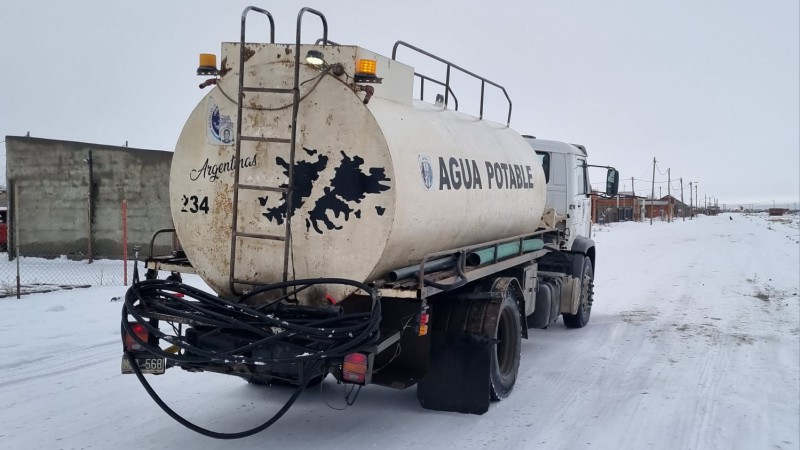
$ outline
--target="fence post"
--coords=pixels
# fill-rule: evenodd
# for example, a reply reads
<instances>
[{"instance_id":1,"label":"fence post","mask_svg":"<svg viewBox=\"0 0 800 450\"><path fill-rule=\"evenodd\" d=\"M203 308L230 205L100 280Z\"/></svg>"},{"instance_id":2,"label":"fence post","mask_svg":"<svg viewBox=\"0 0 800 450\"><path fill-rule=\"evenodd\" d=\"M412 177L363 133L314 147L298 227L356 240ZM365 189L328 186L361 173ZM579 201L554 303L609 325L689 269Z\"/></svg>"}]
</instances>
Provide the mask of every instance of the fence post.
<instances>
[{"instance_id":1,"label":"fence post","mask_svg":"<svg viewBox=\"0 0 800 450\"><path fill-rule=\"evenodd\" d=\"M94 203L94 185L93 164L92 151L89 149L88 157L85 161L88 163L89 175L88 206L88 243L87 247L88 255L88 263L93 263L93 248L92 244L93 236Z\"/></svg>"},{"instance_id":2,"label":"fence post","mask_svg":"<svg viewBox=\"0 0 800 450\"><path fill-rule=\"evenodd\" d=\"M13 228L14 232L15 256L16 262L16 275L17 299L21 299L20 266L19 241L19 223L18 219L19 213L18 190L18 186L15 182L13 191L14 195L13 218L14 224Z\"/></svg>"},{"instance_id":3,"label":"fence post","mask_svg":"<svg viewBox=\"0 0 800 450\"><path fill-rule=\"evenodd\" d=\"M122 232L123 250L123 254L124 286L128 285L127 269L128 257L127 227L127 200L122 200Z\"/></svg>"}]
</instances>

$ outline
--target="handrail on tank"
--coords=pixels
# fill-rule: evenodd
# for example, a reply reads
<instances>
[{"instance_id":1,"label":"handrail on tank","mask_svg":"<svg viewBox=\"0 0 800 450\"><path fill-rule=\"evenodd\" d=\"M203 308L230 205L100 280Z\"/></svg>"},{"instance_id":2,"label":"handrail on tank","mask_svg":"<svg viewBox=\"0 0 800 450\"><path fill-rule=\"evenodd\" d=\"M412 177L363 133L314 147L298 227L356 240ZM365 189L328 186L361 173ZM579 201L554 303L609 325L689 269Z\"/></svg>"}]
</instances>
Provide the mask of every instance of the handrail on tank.
<instances>
[{"instance_id":1,"label":"handrail on tank","mask_svg":"<svg viewBox=\"0 0 800 450\"><path fill-rule=\"evenodd\" d=\"M403 46L420 53L446 65L447 69L446 73L445 90L445 104L447 104L449 94L450 78L450 69L454 68L481 81L480 119L483 119L484 94L485 84L489 84L496 87L501 90L507 99L508 105L507 126L510 126L510 122L512 109L512 103L506 89L502 86L463 68L444 59L403 41L398 41L393 45L392 59L396 61L396 54L399 46Z\"/></svg>"},{"instance_id":2,"label":"handrail on tank","mask_svg":"<svg viewBox=\"0 0 800 450\"><path fill-rule=\"evenodd\" d=\"M246 19L247 15L250 11L254 11L266 15L269 21L270 25L270 43L273 44L275 43L275 27L274 20L271 14L267 11L263 9L257 7L251 6L247 6L242 13L241 20L240 43L241 45L240 52L243 52L243 50L245 39ZM240 57L242 56L240 53Z\"/></svg>"},{"instance_id":3,"label":"handrail on tank","mask_svg":"<svg viewBox=\"0 0 800 450\"><path fill-rule=\"evenodd\" d=\"M154 258L154 246L157 236L163 233L173 233L173 247L175 247L174 242L175 237L176 233L176 228L164 228L158 230L154 232L151 238L149 247L150 249L149 258Z\"/></svg>"},{"instance_id":4,"label":"handrail on tank","mask_svg":"<svg viewBox=\"0 0 800 450\"><path fill-rule=\"evenodd\" d=\"M416 72L413 74L421 79L420 86L420 100L424 100L424 83L426 80L432 82L441 86L446 87L447 91L452 95L455 105L455 110L458 111L458 100L451 88L444 83L440 81Z\"/></svg>"},{"instance_id":5,"label":"handrail on tank","mask_svg":"<svg viewBox=\"0 0 800 450\"><path fill-rule=\"evenodd\" d=\"M328 34L328 30L327 21L324 15L320 12L312 8L308 7L302 7L298 13L297 21L296 40L296 46L298 50L300 46L301 31L302 17L305 12L308 12L318 16L322 22L323 28L323 36L321 40L324 46L330 43L327 38ZM295 57L296 63L299 63L299 54L296 53ZM316 43L320 43L320 39L319 38Z\"/></svg>"},{"instance_id":6,"label":"handrail on tank","mask_svg":"<svg viewBox=\"0 0 800 450\"><path fill-rule=\"evenodd\" d=\"M336 46L342 45L338 43L333 41L321 38L319 38L315 41L315 45L320 45L320 43L323 43L324 46L327 41L327 45L338 45Z\"/></svg>"}]
</instances>

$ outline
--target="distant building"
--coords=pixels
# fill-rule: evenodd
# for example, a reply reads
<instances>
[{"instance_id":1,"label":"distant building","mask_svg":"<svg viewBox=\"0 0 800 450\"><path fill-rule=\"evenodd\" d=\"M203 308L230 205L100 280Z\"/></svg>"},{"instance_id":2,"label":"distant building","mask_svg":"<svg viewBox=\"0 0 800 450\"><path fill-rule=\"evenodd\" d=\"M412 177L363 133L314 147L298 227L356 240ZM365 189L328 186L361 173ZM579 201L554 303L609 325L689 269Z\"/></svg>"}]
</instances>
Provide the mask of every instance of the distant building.
<instances>
[{"instance_id":1,"label":"distant building","mask_svg":"<svg viewBox=\"0 0 800 450\"><path fill-rule=\"evenodd\" d=\"M641 214L640 208L642 197L636 197L633 192L619 192L616 196L610 197L602 197L596 192L591 193L592 203L592 221L595 223L601 223L625 221L639 221Z\"/></svg>"},{"instance_id":2,"label":"distant building","mask_svg":"<svg viewBox=\"0 0 800 450\"><path fill-rule=\"evenodd\" d=\"M668 201L671 206L671 213L673 218L691 217L691 210L690 206L684 203L671 195L667 195L660 200Z\"/></svg>"},{"instance_id":3,"label":"distant building","mask_svg":"<svg viewBox=\"0 0 800 450\"><path fill-rule=\"evenodd\" d=\"M768 212L770 216L781 216L788 212L789 210L785 208L769 208Z\"/></svg>"}]
</instances>

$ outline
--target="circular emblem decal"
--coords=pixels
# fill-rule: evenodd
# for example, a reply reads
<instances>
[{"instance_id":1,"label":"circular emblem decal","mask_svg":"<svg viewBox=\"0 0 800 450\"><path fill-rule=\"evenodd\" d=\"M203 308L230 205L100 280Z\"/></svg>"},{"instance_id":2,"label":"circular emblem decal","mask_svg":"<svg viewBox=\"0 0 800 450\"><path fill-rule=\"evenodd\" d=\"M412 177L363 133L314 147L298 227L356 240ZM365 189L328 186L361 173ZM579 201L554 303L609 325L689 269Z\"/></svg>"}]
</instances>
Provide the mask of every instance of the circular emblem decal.
<instances>
[{"instance_id":1,"label":"circular emblem decal","mask_svg":"<svg viewBox=\"0 0 800 450\"><path fill-rule=\"evenodd\" d=\"M420 173L422 182L426 190L432 190L433 184L433 171L432 166L428 158L420 155L418 158L419 162Z\"/></svg>"}]
</instances>

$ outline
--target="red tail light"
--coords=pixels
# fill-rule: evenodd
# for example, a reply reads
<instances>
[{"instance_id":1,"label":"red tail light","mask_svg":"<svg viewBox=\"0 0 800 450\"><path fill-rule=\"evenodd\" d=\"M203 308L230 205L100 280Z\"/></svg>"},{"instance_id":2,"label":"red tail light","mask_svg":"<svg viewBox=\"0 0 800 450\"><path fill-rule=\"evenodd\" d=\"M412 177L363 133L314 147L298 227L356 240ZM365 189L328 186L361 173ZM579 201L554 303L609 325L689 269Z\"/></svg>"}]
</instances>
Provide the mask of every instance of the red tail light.
<instances>
[{"instance_id":1,"label":"red tail light","mask_svg":"<svg viewBox=\"0 0 800 450\"><path fill-rule=\"evenodd\" d=\"M342 377L345 381L358 384L366 384L367 379L367 375L369 371L369 356L359 353L352 353L345 356L342 368Z\"/></svg>"},{"instance_id":2,"label":"red tail light","mask_svg":"<svg viewBox=\"0 0 800 450\"><path fill-rule=\"evenodd\" d=\"M123 342L125 351L142 351L145 349L129 335L125 332ZM149 338L149 334L146 328L142 324L134 322L129 323L132 330L142 341L147 342Z\"/></svg>"},{"instance_id":3,"label":"red tail light","mask_svg":"<svg viewBox=\"0 0 800 450\"><path fill-rule=\"evenodd\" d=\"M417 331L419 336L424 336L428 334L430 317L428 311L427 305L423 310L418 317L418 322Z\"/></svg>"}]
</instances>

